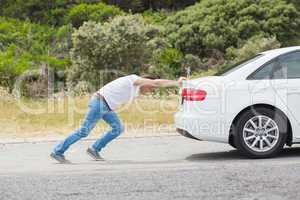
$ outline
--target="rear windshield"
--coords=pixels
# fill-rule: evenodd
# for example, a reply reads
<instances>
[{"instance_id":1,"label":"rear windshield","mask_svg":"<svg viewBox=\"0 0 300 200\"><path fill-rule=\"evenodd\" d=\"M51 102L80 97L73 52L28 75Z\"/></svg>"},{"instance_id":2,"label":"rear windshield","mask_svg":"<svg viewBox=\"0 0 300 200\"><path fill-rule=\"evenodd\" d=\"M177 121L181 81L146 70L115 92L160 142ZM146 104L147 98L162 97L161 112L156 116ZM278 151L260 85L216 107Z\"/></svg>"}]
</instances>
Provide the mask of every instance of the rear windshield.
<instances>
[{"instance_id":1,"label":"rear windshield","mask_svg":"<svg viewBox=\"0 0 300 200\"><path fill-rule=\"evenodd\" d=\"M220 71L215 75L219 76L225 76L232 73L233 72L250 63L258 59L264 55L262 54L258 54L258 55L245 59L237 63L236 63L226 66Z\"/></svg>"}]
</instances>

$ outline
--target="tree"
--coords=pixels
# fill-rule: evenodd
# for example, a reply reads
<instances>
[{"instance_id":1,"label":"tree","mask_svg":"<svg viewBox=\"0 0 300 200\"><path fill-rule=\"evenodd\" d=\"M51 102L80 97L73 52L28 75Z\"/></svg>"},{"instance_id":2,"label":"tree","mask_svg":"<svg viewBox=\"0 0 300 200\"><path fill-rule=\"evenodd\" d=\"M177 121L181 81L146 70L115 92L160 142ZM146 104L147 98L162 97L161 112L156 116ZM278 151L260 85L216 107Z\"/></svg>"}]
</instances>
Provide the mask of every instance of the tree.
<instances>
[{"instance_id":1,"label":"tree","mask_svg":"<svg viewBox=\"0 0 300 200\"><path fill-rule=\"evenodd\" d=\"M8 87L11 91L15 82L16 78L27 70L38 69L40 68L42 63L47 63L48 67L58 71L63 71L69 63L68 51L70 47L69 38L71 34L71 26L63 26L57 29L51 27L34 24L27 21L21 21L12 19L8 19L0 17L0 85L3 86Z\"/></svg>"},{"instance_id":2,"label":"tree","mask_svg":"<svg viewBox=\"0 0 300 200\"><path fill-rule=\"evenodd\" d=\"M29 19L33 22L38 23L58 26L64 24L64 17L68 9L73 6L82 3L97 3L101 0L1 0L2 2L0 5L0 12L2 16L14 18L23 19L21 20Z\"/></svg>"},{"instance_id":3,"label":"tree","mask_svg":"<svg viewBox=\"0 0 300 200\"><path fill-rule=\"evenodd\" d=\"M287 2L294 4L296 8L300 11L300 1L298 0L287 0Z\"/></svg>"},{"instance_id":4,"label":"tree","mask_svg":"<svg viewBox=\"0 0 300 200\"><path fill-rule=\"evenodd\" d=\"M194 0L159 0L144 0L144 7L149 8L147 9L152 9L156 10L161 9L180 9L185 7L188 6L192 5L198 1Z\"/></svg>"},{"instance_id":5,"label":"tree","mask_svg":"<svg viewBox=\"0 0 300 200\"><path fill-rule=\"evenodd\" d=\"M66 21L71 23L74 27L78 28L79 27L84 23L82 22L89 21L102 22L106 21L112 17L116 16L117 15L123 15L124 13L118 7L112 6L107 5L102 3L94 4L87 4L83 3L72 7L68 10L68 13L66 17Z\"/></svg>"},{"instance_id":6,"label":"tree","mask_svg":"<svg viewBox=\"0 0 300 200\"><path fill-rule=\"evenodd\" d=\"M194 0L104 0L105 3L113 5L116 5L125 10L135 12L141 12L149 9L154 10L167 9L172 10L176 9L180 9L190 5L192 5L196 2L198 1Z\"/></svg>"},{"instance_id":7,"label":"tree","mask_svg":"<svg viewBox=\"0 0 300 200\"><path fill-rule=\"evenodd\" d=\"M172 78L177 77L183 74L183 69L181 64L184 55L178 50L174 48L165 48L161 50L154 53L154 64L156 65L149 69L151 73L162 76L163 77Z\"/></svg>"},{"instance_id":8,"label":"tree","mask_svg":"<svg viewBox=\"0 0 300 200\"><path fill-rule=\"evenodd\" d=\"M121 8L122 9L127 11L138 12L143 11L144 9L142 0L104 0L100 2L103 2L110 5L114 5Z\"/></svg>"},{"instance_id":9,"label":"tree","mask_svg":"<svg viewBox=\"0 0 300 200\"><path fill-rule=\"evenodd\" d=\"M174 15L167 18L165 25L166 29L165 34L172 45L180 50L184 53L190 53L202 57L209 57L212 49L216 49L224 53L228 47L236 47L241 43L256 35L271 36L275 36L284 46L294 39L299 37L300 22L299 13L295 7L283 0L276 0L272 1L266 0L255 1L251 0L202 0L201 2L182 11L180 11Z\"/></svg>"},{"instance_id":10,"label":"tree","mask_svg":"<svg viewBox=\"0 0 300 200\"><path fill-rule=\"evenodd\" d=\"M99 87L99 84L104 83L112 78L112 74L103 74L105 70L112 71L117 71L118 75L123 75L127 73L138 73L142 71L144 66L151 60L153 45L152 40L159 32L158 28L145 24L145 23L141 15L130 15L126 16L118 16L108 23L103 23L87 22L73 33L73 47L71 51L72 66L68 69L68 78L70 85L75 85L80 81L86 81L95 87Z\"/></svg>"}]
</instances>

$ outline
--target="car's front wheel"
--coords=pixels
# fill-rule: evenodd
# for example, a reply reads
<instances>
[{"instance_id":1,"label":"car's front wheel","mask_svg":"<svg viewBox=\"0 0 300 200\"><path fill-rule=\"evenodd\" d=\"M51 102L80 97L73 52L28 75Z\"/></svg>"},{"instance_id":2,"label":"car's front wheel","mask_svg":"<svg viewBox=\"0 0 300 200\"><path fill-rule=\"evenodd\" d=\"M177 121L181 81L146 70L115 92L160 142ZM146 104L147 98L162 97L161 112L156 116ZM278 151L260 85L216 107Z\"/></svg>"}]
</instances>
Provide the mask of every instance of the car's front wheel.
<instances>
[{"instance_id":1,"label":"car's front wheel","mask_svg":"<svg viewBox=\"0 0 300 200\"><path fill-rule=\"evenodd\" d=\"M283 117L281 113L272 109L266 108L260 107L262 108L253 108L245 112L241 115L237 121L235 129L236 136L235 137L235 143L238 150L243 154L249 157L254 158L263 158L272 157L278 154L282 150L286 140L288 127L286 118Z\"/></svg>"}]
</instances>

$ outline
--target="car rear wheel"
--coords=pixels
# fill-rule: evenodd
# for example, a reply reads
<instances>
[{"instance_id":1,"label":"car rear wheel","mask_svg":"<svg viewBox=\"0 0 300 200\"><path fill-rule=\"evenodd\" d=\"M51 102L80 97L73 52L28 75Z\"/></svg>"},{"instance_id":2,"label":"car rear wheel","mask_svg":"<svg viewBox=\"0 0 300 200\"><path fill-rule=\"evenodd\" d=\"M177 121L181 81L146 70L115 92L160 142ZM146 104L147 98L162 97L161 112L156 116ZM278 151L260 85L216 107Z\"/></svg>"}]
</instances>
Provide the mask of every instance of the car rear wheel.
<instances>
[{"instance_id":1,"label":"car rear wheel","mask_svg":"<svg viewBox=\"0 0 300 200\"><path fill-rule=\"evenodd\" d=\"M243 154L249 157L254 158L264 158L271 157L275 156L282 150L286 140L287 134L287 121L285 117L280 113L268 108L264 108L253 108L247 111L241 115L237 121L235 143L239 151Z\"/></svg>"}]
</instances>

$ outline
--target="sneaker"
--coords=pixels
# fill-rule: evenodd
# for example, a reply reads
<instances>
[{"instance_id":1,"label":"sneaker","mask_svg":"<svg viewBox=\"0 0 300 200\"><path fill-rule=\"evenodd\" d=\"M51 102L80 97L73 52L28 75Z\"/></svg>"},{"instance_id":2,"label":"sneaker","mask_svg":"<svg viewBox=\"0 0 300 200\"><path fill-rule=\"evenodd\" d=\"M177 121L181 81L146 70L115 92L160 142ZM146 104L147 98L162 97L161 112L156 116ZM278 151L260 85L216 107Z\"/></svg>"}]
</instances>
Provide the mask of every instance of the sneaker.
<instances>
[{"instance_id":1,"label":"sneaker","mask_svg":"<svg viewBox=\"0 0 300 200\"><path fill-rule=\"evenodd\" d=\"M50 157L56 161L57 161L62 164L67 164L71 162L67 160L66 159L64 155L59 155L52 152L50 155Z\"/></svg>"},{"instance_id":2,"label":"sneaker","mask_svg":"<svg viewBox=\"0 0 300 200\"><path fill-rule=\"evenodd\" d=\"M99 161L103 161L104 159L100 156L98 152L91 148L88 148L87 150L87 154L93 158L94 160Z\"/></svg>"}]
</instances>

